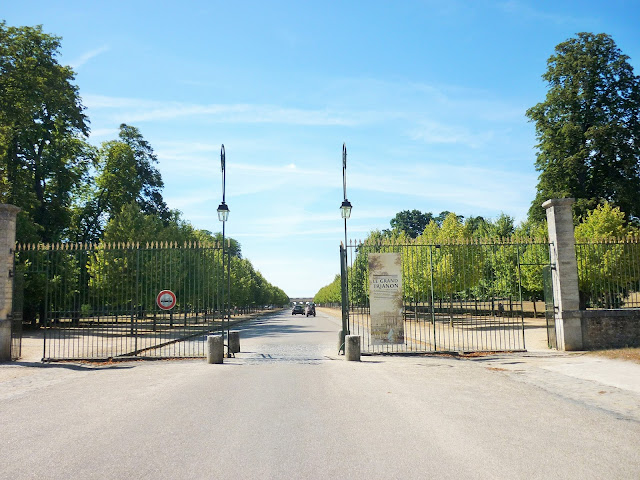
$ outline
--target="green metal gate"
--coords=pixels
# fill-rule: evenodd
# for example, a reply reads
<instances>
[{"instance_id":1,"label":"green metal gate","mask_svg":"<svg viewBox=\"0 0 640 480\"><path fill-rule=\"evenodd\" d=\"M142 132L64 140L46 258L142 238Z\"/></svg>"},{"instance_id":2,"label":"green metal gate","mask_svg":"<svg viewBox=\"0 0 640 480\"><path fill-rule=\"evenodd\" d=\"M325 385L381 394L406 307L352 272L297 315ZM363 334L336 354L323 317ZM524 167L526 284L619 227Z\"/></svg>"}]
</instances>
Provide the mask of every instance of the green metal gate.
<instances>
[{"instance_id":1,"label":"green metal gate","mask_svg":"<svg viewBox=\"0 0 640 480\"><path fill-rule=\"evenodd\" d=\"M121 357L200 357L206 355L206 335L213 333L223 333L229 322L228 284L227 277L230 266L228 248L224 255L222 245L155 243L142 246L135 244L109 244L89 245L69 244L47 245L20 245L15 252L16 278L14 291L16 300L13 315L14 320L44 329L43 360L102 360ZM169 289L175 296L175 306L165 310L159 306L158 293Z\"/></svg>"},{"instance_id":2,"label":"green metal gate","mask_svg":"<svg viewBox=\"0 0 640 480\"><path fill-rule=\"evenodd\" d=\"M362 353L480 352L525 351L523 298L542 294L542 267L549 264L549 243L531 241L512 243L500 241L487 242L478 240L435 244L429 244L418 241L404 242L351 243L340 251L347 272L343 276L343 314L348 314L347 333L361 336ZM380 334L371 334L377 319L372 319L370 300L370 253L396 252L401 259L402 293L402 335L395 331L386 341L380 341Z\"/></svg>"}]
</instances>

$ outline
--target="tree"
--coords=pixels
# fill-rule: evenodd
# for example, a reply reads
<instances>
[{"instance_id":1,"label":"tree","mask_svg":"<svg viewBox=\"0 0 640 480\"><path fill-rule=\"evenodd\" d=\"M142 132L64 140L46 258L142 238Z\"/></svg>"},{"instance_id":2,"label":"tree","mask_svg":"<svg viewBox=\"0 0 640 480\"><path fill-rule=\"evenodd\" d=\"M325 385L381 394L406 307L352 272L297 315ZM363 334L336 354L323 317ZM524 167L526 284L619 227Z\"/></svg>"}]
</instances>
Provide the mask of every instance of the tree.
<instances>
[{"instance_id":1,"label":"tree","mask_svg":"<svg viewBox=\"0 0 640 480\"><path fill-rule=\"evenodd\" d=\"M319 291L315 294L314 298L314 302L320 304L337 303L341 303L341 276L338 274L331 283L319 289Z\"/></svg>"},{"instance_id":2,"label":"tree","mask_svg":"<svg viewBox=\"0 0 640 480\"><path fill-rule=\"evenodd\" d=\"M136 200L144 213L155 215L164 220L168 219L170 215L168 208L162 197L161 192L164 185L160 172L153 166L159 162L150 145L142 136L137 128L121 123L119 135L120 141L129 147L132 153L134 161L136 173L141 182L140 189L137 193Z\"/></svg>"},{"instance_id":3,"label":"tree","mask_svg":"<svg viewBox=\"0 0 640 480\"><path fill-rule=\"evenodd\" d=\"M437 225L442 226L443 222L449 217L452 212L448 211L442 211L438 216L434 217L433 218L433 219ZM454 214L460 223L464 220L464 216L460 215L456 215Z\"/></svg>"},{"instance_id":4,"label":"tree","mask_svg":"<svg viewBox=\"0 0 640 480\"><path fill-rule=\"evenodd\" d=\"M410 211L406 210L397 213L394 218L390 220L390 224L393 229L399 232L402 232L411 238L415 238L422 234L425 228L433 218L432 214L430 212L426 213L422 213L421 211L415 209Z\"/></svg>"},{"instance_id":5,"label":"tree","mask_svg":"<svg viewBox=\"0 0 640 480\"><path fill-rule=\"evenodd\" d=\"M481 251L476 245L470 244L471 237L469 232L462 223L461 217L453 213L449 213L440 225L433 221L429 224L424 233L420 238L425 244L438 245L433 251L429 261L433 268L434 286L434 293L436 298L447 299L452 303L455 294L472 288L477 285L481 278L482 270L482 261L477 261Z\"/></svg>"},{"instance_id":6,"label":"tree","mask_svg":"<svg viewBox=\"0 0 640 480\"><path fill-rule=\"evenodd\" d=\"M88 171L90 150L82 138L88 134L88 123L74 80L74 73L70 67L60 65L56 59L60 45L60 38L43 33L42 27L7 27L3 20L0 24L0 202L15 204L22 208L18 223L17 236L19 240L51 242L60 240L69 224L74 188L84 182Z\"/></svg>"},{"instance_id":7,"label":"tree","mask_svg":"<svg viewBox=\"0 0 640 480\"><path fill-rule=\"evenodd\" d=\"M77 205L74 214L74 235L77 242L96 241L101 238L105 227L109 220L120 213L124 207L132 202L136 203L140 211L146 215L152 215L168 225L172 219L172 215L162 197L161 192L163 185L161 175L154 165L157 159L151 147L136 128L125 124L120 124L119 140L106 141L94 155L96 171L95 186L86 188L82 195L83 201Z\"/></svg>"},{"instance_id":8,"label":"tree","mask_svg":"<svg viewBox=\"0 0 640 480\"><path fill-rule=\"evenodd\" d=\"M511 217L503 213L501 213L499 217L493 222L489 228L489 236L496 238L509 238L515 233L514 221L513 217Z\"/></svg>"},{"instance_id":9,"label":"tree","mask_svg":"<svg viewBox=\"0 0 640 480\"><path fill-rule=\"evenodd\" d=\"M536 196L529 211L530 218L540 221L545 217L540 203L550 198L576 197L575 212L579 217L606 200L620 207L627 214L627 218L640 216L640 77L635 75L626 55L622 54L611 37L605 34L579 33L576 37L559 44L548 61L548 68L542 77L550 84L545 100L529 109L525 115L535 123L538 146L536 168L540 173Z\"/></svg>"},{"instance_id":10,"label":"tree","mask_svg":"<svg viewBox=\"0 0 640 480\"><path fill-rule=\"evenodd\" d=\"M581 308L593 307L608 308L621 308L629 291L637 291L640 274L635 267L637 256L636 246L638 229L625 223L625 214L619 209L606 202L585 215L575 230Z\"/></svg>"}]
</instances>

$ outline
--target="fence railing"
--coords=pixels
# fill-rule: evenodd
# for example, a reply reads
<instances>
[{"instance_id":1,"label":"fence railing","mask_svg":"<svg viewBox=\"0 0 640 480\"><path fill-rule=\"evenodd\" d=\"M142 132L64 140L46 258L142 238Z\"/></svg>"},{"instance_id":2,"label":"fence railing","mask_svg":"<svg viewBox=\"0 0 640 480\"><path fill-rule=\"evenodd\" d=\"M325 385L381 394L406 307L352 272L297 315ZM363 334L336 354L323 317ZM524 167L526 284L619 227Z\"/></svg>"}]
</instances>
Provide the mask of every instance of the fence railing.
<instances>
[{"instance_id":1,"label":"fence railing","mask_svg":"<svg viewBox=\"0 0 640 480\"><path fill-rule=\"evenodd\" d=\"M523 334L524 299L529 300L535 315L537 306L542 308L543 290L542 268L550 265L549 242L529 240L520 242L453 241L444 243L403 242L358 243L348 245L348 286L350 321L350 333L363 334L363 350L371 353L393 351L467 351L520 350L525 348ZM380 346L368 343L371 336L368 254L386 252L400 253L402 265L402 295L405 339L403 344Z\"/></svg>"},{"instance_id":2,"label":"fence railing","mask_svg":"<svg viewBox=\"0 0 640 480\"><path fill-rule=\"evenodd\" d=\"M81 358L105 358L123 356L203 356L205 352L205 334L223 329L223 320L229 312L227 277L224 272L223 250L221 245L190 243L179 246L175 243L155 243L142 246L138 244L110 244L88 245L70 244L48 245L18 245L15 252L14 317L21 314L23 323L37 324L45 329L44 359ZM158 293L170 289L176 296L175 306L170 310L162 310L157 303Z\"/></svg>"},{"instance_id":3,"label":"fence railing","mask_svg":"<svg viewBox=\"0 0 640 480\"><path fill-rule=\"evenodd\" d=\"M597 242L583 243L576 243L576 251L580 296L580 310L598 309L640 308L640 236L618 239L610 239Z\"/></svg>"}]
</instances>

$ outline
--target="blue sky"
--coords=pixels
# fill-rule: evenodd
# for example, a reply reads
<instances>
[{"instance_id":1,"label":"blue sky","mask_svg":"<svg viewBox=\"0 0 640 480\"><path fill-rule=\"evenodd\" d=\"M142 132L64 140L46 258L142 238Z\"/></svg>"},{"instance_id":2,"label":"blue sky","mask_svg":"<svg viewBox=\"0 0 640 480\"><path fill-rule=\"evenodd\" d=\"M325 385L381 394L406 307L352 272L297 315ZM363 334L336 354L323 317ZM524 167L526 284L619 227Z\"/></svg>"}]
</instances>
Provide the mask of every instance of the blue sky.
<instances>
[{"instance_id":1,"label":"blue sky","mask_svg":"<svg viewBox=\"0 0 640 480\"><path fill-rule=\"evenodd\" d=\"M62 36L61 63L71 65L92 126L91 143L115 139L120 122L136 126L155 149L165 184L164 199L196 227L218 232L222 230L215 211L221 200L220 145L225 144L227 167L226 199L231 211L226 232L241 242L243 253L266 278L292 296L313 295L339 272L339 245L345 234L339 208L342 198L342 143L348 145L347 195L354 207L348 227L349 239L363 239L370 230L388 228L390 219L400 210L415 209L436 214L444 210L493 218L503 212L522 222L535 193L535 131L523 113L545 97L546 86L540 77L556 45L582 31L610 34L640 74L640 2L635 1L351 1L181 1L27 1L2 3L0 17L13 26L42 24L45 32Z\"/></svg>"}]
</instances>

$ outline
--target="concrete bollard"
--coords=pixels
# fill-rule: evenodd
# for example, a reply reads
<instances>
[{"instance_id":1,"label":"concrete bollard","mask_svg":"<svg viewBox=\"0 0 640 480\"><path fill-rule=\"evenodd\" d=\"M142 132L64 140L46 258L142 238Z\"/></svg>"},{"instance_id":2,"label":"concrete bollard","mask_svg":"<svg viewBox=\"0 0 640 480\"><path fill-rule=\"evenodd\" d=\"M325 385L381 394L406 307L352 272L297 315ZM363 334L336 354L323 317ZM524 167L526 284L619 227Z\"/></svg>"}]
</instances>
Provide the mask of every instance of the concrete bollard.
<instances>
[{"instance_id":1,"label":"concrete bollard","mask_svg":"<svg viewBox=\"0 0 640 480\"><path fill-rule=\"evenodd\" d=\"M345 341L345 359L348 361L360 361L361 351L361 337L354 335L347 335Z\"/></svg>"},{"instance_id":2,"label":"concrete bollard","mask_svg":"<svg viewBox=\"0 0 640 480\"><path fill-rule=\"evenodd\" d=\"M240 339L239 332L237 331L231 331L229 332L228 343L228 351L231 353L236 353L240 352Z\"/></svg>"},{"instance_id":3,"label":"concrete bollard","mask_svg":"<svg viewBox=\"0 0 640 480\"><path fill-rule=\"evenodd\" d=\"M12 360L11 352L12 332L12 324L11 320L0 319L0 362L8 361Z\"/></svg>"},{"instance_id":4,"label":"concrete bollard","mask_svg":"<svg viewBox=\"0 0 640 480\"><path fill-rule=\"evenodd\" d=\"M224 355L224 345L222 336L218 335L211 335L207 337L207 364L222 364Z\"/></svg>"}]
</instances>

